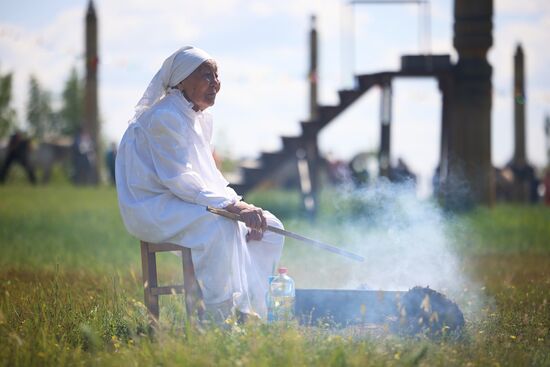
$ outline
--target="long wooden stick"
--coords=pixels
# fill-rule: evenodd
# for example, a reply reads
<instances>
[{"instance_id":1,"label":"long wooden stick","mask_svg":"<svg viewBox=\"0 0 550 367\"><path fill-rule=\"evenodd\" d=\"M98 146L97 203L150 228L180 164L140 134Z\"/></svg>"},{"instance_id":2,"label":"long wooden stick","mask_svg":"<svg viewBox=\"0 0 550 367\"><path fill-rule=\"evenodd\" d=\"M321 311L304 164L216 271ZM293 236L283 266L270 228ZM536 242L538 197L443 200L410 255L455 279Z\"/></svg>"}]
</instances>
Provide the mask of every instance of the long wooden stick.
<instances>
[{"instance_id":1,"label":"long wooden stick","mask_svg":"<svg viewBox=\"0 0 550 367\"><path fill-rule=\"evenodd\" d=\"M302 242L327 251L361 262L365 261L364 257L359 255L337 247L312 239L306 237L295 233L272 226L268 225L266 230L288 237L295 239ZM243 221L239 214L229 212L227 210L210 207L205 208L210 212L236 221Z\"/></svg>"}]
</instances>

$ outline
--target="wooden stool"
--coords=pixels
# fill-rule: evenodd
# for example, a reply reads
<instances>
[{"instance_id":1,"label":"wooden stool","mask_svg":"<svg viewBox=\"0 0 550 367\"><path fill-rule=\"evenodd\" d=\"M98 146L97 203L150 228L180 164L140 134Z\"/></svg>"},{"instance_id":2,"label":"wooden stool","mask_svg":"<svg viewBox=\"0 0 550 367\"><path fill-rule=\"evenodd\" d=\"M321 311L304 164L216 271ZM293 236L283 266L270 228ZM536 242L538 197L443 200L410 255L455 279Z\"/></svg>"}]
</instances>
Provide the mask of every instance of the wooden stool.
<instances>
[{"instance_id":1,"label":"wooden stool","mask_svg":"<svg viewBox=\"0 0 550 367\"><path fill-rule=\"evenodd\" d=\"M141 249L142 271L144 290L144 303L148 310L150 323L154 324L158 324L159 316L159 295L184 294L187 314L187 318L192 322L195 312L199 319L203 318L204 308L200 287L195 276L194 268L191 256L191 251L189 248L167 243L156 244L140 241ZM183 285L175 285L159 286L158 283L156 261L156 252L174 251L181 252L183 271Z\"/></svg>"}]
</instances>

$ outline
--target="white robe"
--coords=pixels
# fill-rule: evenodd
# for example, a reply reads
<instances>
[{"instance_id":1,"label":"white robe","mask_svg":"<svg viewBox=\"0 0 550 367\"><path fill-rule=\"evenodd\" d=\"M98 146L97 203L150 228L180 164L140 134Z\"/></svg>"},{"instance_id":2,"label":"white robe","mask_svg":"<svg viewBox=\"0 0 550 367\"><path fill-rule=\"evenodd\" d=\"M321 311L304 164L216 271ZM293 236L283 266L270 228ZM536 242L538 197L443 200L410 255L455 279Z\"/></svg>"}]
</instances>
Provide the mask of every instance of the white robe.
<instances>
[{"instance_id":1,"label":"white robe","mask_svg":"<svg viewBox=\"0 0 550 367\"><path fill-rule=\"evenodd\" d=\"M146 112L134 123L130 124L121 141L116 158L116 181L119 205L124 224L130 233L141 240L154 243L168 242L190 248L196 274L207 307L231 303L237 309L246 313L254 312L265 318L266 311L265 298L269 277L273 273L282 253L283 237L267 231L261 241L246 242L245 237L248 229L242 224L207 212L205 206L221 208L240 199L216 167L211 150L212 120L209 114L192 110L192 103L188 102L178 90L171 89L166 96ZM266 211L268 224L282 228L281 221Z\"/></svg>"}]
</instances>

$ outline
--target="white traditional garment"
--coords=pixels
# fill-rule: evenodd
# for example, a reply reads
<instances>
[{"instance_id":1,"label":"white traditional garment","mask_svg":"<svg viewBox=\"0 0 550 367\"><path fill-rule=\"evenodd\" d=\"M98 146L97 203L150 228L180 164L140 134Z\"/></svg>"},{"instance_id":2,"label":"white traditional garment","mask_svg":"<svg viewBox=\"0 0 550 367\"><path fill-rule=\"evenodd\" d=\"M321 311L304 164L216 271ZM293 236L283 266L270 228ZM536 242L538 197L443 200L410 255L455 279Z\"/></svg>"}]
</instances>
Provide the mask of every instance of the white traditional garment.
<instances>
[{"instance_id":1,"label":"white traditional garment","mask_svg":"<svg viewBox=\"0 0 550 367\"><path fill-rule=\"evenodd\" d=\"M130 233L141 240L155 243L168 242L190 248L196 276L201 288L207 309L229 304L244 313L257 313L263 318L266 314L265 299L269 276L273 273L282 253L283 237L270 232L265 232L262 241L246 242L247 229L243 224L206 212L205 206L222 208L241 199L229 185L216 166L211 152L212 120L208 113L192 110L193 104L187 100L178 89L165 89L171 82L164 78L165 82L161 83L165 96L149 98L140 108L141 100L136 109L136 115L122 138L116 158L116 182L120 210L125 226ZM282 228L282 222L266 211L267 224ZM144 96L150 91L153 80ZM161 75L162 68L154 79Z\"/></svg>"},{"instance_id":2,"label":"white traditional garment","mask_svg":"<svg viewBox=\"0 0 550 367\"><path fill-rule=\"evenodd\" d=\"M146 111L156 103L166 94L169 89L173 87L186 78L199 66L205 61L213 58L203 50L192 46L184 46L175 52L166 59L159 70L152 79L143 95L135 107L135 114L130 123L134 122Z\"/></svg>"}]
</instances>

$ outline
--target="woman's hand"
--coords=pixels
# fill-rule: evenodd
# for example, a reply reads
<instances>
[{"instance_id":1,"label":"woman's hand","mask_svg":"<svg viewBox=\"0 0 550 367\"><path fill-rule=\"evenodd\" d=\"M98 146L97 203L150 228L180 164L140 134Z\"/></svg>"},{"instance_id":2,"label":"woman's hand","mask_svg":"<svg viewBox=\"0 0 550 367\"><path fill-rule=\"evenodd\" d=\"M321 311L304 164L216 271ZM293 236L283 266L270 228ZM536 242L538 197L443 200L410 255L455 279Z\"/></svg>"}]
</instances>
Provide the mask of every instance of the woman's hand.
<instances>
[{"instance_id":1,"label":"woman's hand","mask_svg":"<svg viewBox=\"0 0 550 367\"><path fill-rule=\"evenodd\" d=\"M250 237L251 239L258 240L262 238L261 237L258 239L259 234L263 234L267 227L267 222L262 209L242 201L232 204L231 204L224 208L226 210L232 213L239 214L242 220L251 230L246 238Z\"/></svg>"},{"instance_id":2,"label":"woman's hand","mask_svg":"<svg viewBox=\"0 0 550 367\"><path fill-rule=\"evenodd\" d=\"M263 233L261 230L249 229L247 234L246 235L246 240L247 242L254 241L260 241L263 237Z\"/></svg>"}]
</instances>

